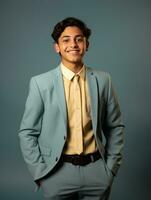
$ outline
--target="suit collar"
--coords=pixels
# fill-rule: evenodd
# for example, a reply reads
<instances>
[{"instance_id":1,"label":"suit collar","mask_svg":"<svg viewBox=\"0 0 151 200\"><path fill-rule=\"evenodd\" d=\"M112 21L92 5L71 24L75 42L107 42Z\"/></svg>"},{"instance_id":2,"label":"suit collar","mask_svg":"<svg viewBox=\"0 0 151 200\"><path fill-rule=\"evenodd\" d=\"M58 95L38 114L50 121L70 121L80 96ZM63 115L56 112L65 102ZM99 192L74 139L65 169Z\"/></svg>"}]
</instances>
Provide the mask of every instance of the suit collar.
<instances>
[{"instance_id":1,"label":"suit collar","mask_svg":"<svg viewBox=\"0 0 151 200\"><path fill-rule=\"evenodd\" d=\"M77 73L75 73L65 66L64 67L63 63L60 64L62 75L63 73L63 76L69 80L72 80L73 78L76 74ZM83 64L83 66L77 74L82 78L83 79L85 79L86 74L85 70L85 66Z\"/></svg>"}]
</instances>

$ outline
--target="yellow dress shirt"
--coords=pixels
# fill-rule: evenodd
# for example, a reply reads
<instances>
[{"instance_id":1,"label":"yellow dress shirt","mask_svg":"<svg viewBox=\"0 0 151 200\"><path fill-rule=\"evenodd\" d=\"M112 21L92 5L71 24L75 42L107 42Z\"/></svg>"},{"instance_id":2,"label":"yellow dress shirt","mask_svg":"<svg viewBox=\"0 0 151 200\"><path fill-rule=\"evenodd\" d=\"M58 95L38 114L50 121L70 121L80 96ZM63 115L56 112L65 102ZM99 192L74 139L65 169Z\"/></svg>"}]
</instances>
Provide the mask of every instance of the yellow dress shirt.
<instances>
[{"instance_id":1,"label":"yellow dress shirt","mask_svg":"<svg viewBox=\"0 0 151 200\"><path fill-rule=\"evenodd\" d=\"M76 74L70 70L61 63L61 69L63 77L65 94L66 102L67 106L68 120L68 126L67 141L64 149L64 153L67 154L86 154L96 152L97 148L92 128L92 120L90 114L90 98L88 90L88 87L86 79L86 68L83 66L81 70Z\"/></svg>"}]
</instances>

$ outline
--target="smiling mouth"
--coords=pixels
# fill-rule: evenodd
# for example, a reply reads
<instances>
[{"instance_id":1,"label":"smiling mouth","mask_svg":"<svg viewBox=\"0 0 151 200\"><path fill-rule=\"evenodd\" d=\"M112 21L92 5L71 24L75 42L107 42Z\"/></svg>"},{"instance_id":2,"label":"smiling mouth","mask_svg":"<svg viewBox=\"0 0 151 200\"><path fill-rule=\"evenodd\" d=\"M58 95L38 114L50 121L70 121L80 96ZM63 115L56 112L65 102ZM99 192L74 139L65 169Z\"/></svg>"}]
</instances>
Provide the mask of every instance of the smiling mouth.
<instances>
[{"instance_id":1,"label":"smiling mouth","mask_svg":"<svg viewBox=\"0 0 151 200\"><path fill-rule=\"evenodd\" d=\"M75 49L73 50L69 50L66 52L79 52L78 48L77 50Z\"/></svg>"}]
</instances>

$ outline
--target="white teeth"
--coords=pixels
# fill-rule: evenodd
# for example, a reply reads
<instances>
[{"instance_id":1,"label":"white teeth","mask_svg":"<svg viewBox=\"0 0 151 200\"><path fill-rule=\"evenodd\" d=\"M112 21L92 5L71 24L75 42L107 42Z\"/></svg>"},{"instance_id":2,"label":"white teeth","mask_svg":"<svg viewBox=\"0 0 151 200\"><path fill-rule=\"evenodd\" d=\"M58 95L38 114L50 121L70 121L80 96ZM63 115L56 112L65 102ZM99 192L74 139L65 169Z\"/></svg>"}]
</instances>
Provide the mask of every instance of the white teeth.
<instances>
[{"instance_id":1,"label":"white teeth","mask_svg":"<svg viewBox=\"0 0 151 200\"><path fill-rule=\"evenodd\" d=\"M68 50L68 52L73 51L80 51L77 49L71 49L73 50Z\"/></svg>"},{"instance_id":2,"label":"white teeth","mask_svg":"<svg viewBox=\"0 0 151 200\"><path fill-rule=\"evenodd\" d=\"M77 50L69 50L71 51L66 51L69 52L80 52Z\"/></svg>"}]
</instances>

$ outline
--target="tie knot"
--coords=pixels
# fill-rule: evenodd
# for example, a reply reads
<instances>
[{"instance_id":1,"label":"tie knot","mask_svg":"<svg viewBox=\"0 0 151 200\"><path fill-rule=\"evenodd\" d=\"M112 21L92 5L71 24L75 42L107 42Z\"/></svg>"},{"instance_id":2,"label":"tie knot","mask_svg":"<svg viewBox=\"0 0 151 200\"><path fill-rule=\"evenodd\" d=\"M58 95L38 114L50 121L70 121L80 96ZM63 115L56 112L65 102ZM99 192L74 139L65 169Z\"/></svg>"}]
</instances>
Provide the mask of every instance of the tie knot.
<instances>
[{"instance_id":1,"label":"tie knot","mask_svg":"<svg viewBox=\"0 0 151 200\"><path fill-rule=\"evenodd\" d=\"M74 76L74 79L77 83L79 81L80 75L77 74Z\"/></svg>"}]
</instances>

